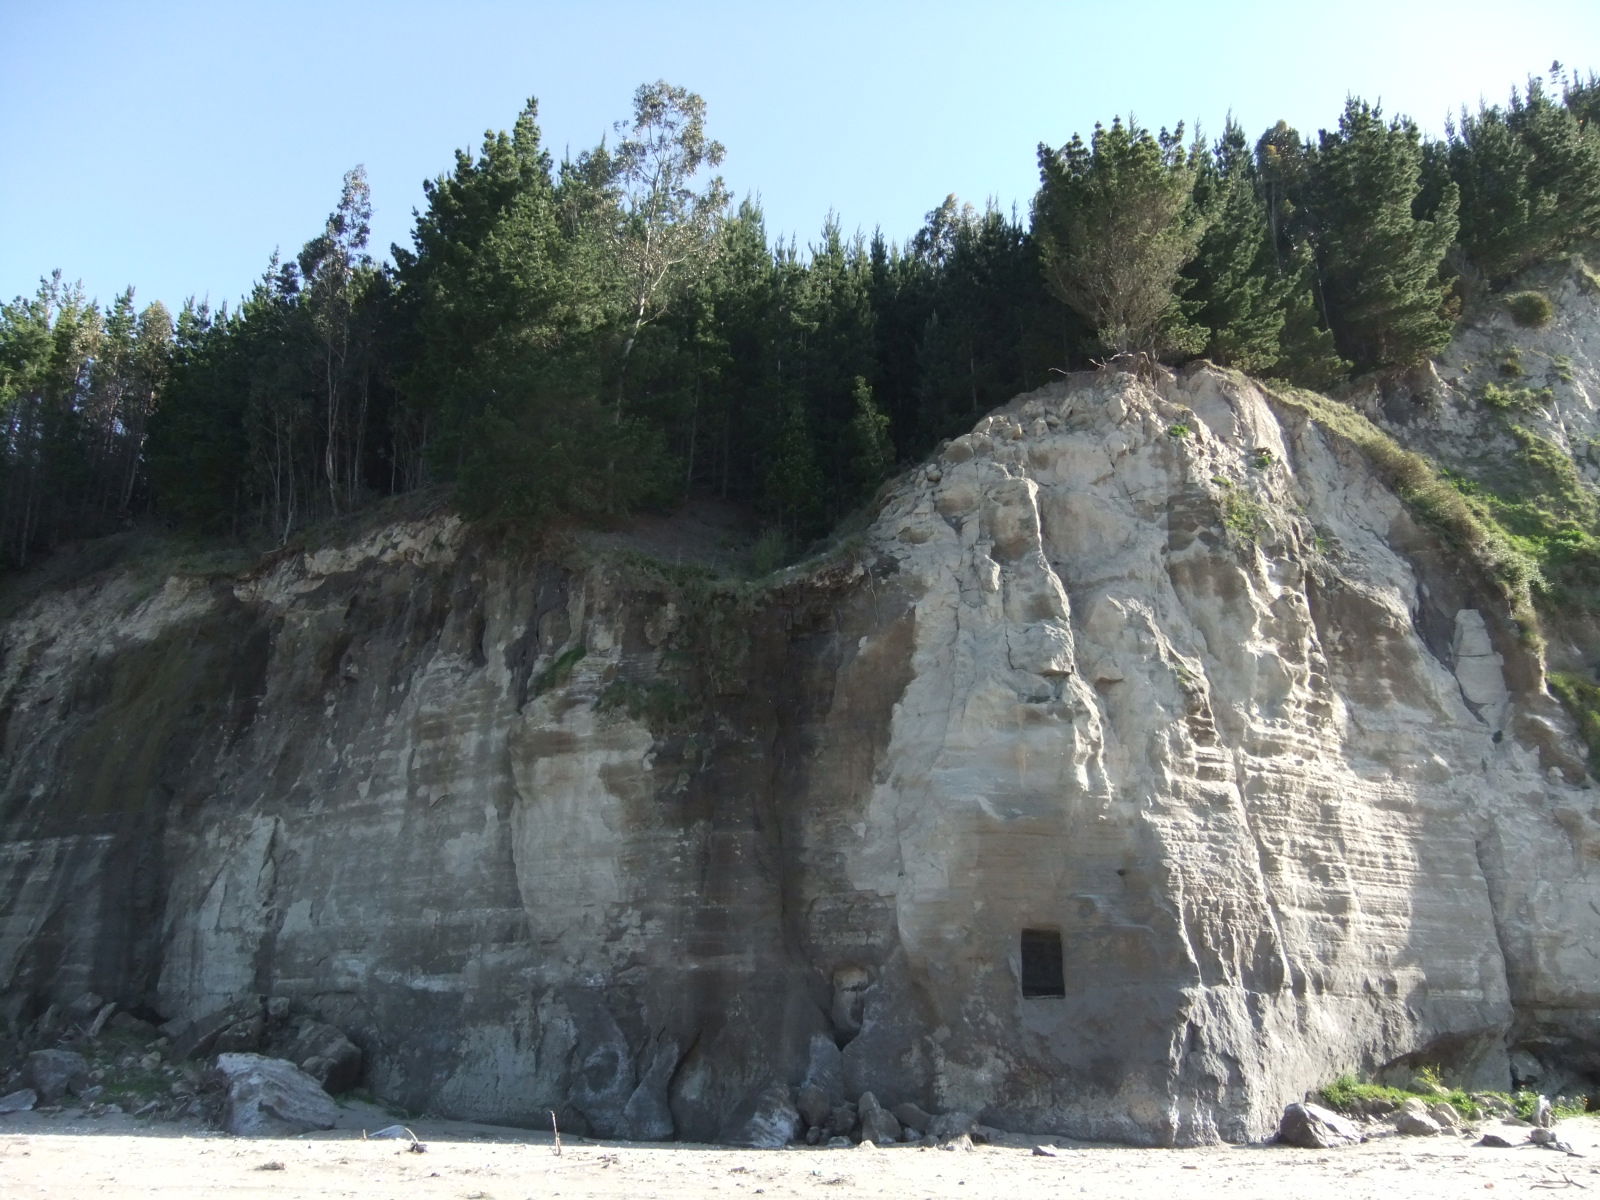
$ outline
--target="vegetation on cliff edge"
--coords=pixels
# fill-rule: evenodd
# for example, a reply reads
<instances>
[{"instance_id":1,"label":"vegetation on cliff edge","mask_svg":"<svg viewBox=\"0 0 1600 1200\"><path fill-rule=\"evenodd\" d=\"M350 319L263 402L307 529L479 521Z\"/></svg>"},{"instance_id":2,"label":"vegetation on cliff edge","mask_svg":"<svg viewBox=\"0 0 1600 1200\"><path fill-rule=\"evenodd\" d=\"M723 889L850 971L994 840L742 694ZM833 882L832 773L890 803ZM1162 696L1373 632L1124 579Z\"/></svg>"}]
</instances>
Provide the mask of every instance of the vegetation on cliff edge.
<instances>
[{"instance_id":1,"label":"vegetation on cliff edge","mask_svg":"<svg viewBox=\"0 0 1600 1200\"><path fill-rule=\"evenodd\" d=\"M0 310L0 563L22 565L55 546L153 516L191 530L284 542L305 526L431 483L452 486L466 513L540 529L555 519L595 520L709 495L753 509L783 543L800 546L831 526L892 472L995 406L1070 367L1122 349L1213 361L1323 390L1354 372L1406 367L1441 347L1464 301L1600 231L1600 82L1555 68L1427 141L1411 121L1352 97L1334 124L1309 138L1279 122L1252 143L1233 122L1213 144L1121 119L1039 152L1041 186L1031 215L976 209L948 196L906 242L848 234L831 217L808 247L769 244L758 203L733 204L714 172L723 155L700 97L661 81L641 87L612 139L557 163L542 143L535 102L425 185L410 243L383 261L367 245L372 200L361 168L347 172L329 217L294 256L270 258L259 282L237 306L137 307L131 288L103 308L58 274ZM1526 298L1513 303L1526 320L1541 316Z\"/></svg>"}]
</instances>

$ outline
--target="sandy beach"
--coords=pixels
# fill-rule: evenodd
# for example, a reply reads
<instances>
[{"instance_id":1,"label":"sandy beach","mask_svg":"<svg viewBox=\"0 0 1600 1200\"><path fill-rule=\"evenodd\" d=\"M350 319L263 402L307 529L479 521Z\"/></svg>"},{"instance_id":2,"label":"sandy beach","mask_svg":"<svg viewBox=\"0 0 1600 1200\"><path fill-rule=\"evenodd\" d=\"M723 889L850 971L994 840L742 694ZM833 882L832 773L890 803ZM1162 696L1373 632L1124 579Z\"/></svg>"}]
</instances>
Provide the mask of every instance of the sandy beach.
<instances>
[{"instance_id":1,"label":"sandy beach","mask_svg":"<svg viewBox=\"0 0 1600 1200\"><path fill-rule=\"evenodd\" d=\"M527 1198L851 1197L963 1198L1092 1195L1100 1200L1192 1196L1321 1200L1384 1200L1588 1190L1600 1187L1600 1124L1593 1118L1563 1121L1557 1131L1582 1157L1531 1147L1482 1149L1468 1136L1413 1138L1379 1133L1363 1145L1322 1152L1258 1145L1165 1150L1097 1146L1060 1139L1016 1136L965 1151L916 1146L760 1151L676 1143L644 1144L565 1138L558 1154L550 1133L424 1119L410 1123L427 1149L414 1153L405 1141L364 1139L391 1120L378 1108L345 1111L339 1129L283 1140L231 1138L191 1123L151 1124L121 1115L89 1117L75 1111L0 1117L0 1194L11 1200L99 1195L185 1200L204 1197L331 1198L448 1197L452 1200L509 1200ZM1479 1128L1516 1138L1524 1132L1489 1122Z\"/></svg>"}]
</instances>

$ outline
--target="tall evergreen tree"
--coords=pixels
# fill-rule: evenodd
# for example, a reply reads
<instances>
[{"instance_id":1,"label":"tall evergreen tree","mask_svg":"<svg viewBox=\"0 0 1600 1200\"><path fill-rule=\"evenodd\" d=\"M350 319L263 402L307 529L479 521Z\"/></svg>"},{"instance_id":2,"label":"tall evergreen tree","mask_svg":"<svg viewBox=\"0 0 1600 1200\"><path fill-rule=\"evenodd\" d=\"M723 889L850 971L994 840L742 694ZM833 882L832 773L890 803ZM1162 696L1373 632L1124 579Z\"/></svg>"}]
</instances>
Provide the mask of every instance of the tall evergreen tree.
<instances>
[{"instance_id":1,"label":"tall evergreen tree","mask_svg":"<svg viewBox=\"0 0 1600 1200\"><path fill-rule=\"evenodd\" d=\"M1197 331L1184 317L1180 300L1180 272L1195 253L1203 227L1191 201L1200 148L1185 148L1181 128L1153 135L1130 120L1126 127L1118 117L1109 129L1097 125L1088 146L1076 136L1059 151L1040 145L1041 188L1034 203L1034 234L1039 244L1047 283L1054 294L1088 321L1107 350L1168 354L1198 349Z\"/></svg>"},{"instance_id":2,"label":"tall evergreen tree","mask_svg":"<svg viewBox=\"0 0 1600 1200\"><path fill-rule=\"evenodd\" d=\"M1421 217L1413 211L1419 195L1422 157L1420 133L1412 122L1400 118L1385 124L1379 108L1351 97L1336 131L1322 131L1307 186L1310 227L1323 289L1327 319L1339 350L1363 370L1410 366L1440 350L1450 337L1452 322L1447 309L1449 286L1440 269L1457 230L1457 191L1448 185L1433 212Z\"/></svg>"},{"instance_id":3,"label":"tall evergreen tree","mask_svg":"<svg viewBox=\"0 0 1600 1200\"><path fill-rule=\"evenodd\" d=\"M1265 207L1260 197L1253 163L1243 129L1230 118L1210 158L1202 160L1197 174L1196 203L1206 227L1195 256L1184 272L1195 284L1189 295L1194 321L1208 333L1203 354L1217 362L1253 372L1270 372L1281 356L1280 340L1285 318L1286 280L1292 279L1279 269Z\"/></svg>"},{"instance_id":4,"label":"tall evergreen tree","mask_svg":"<svg viewBox=\"0 0 1600 1200\"><path fill-rule=\"evenodd\" d=\"M571 295L562 268L561 238L550 158L541 145L536 102L530 99L510 132L486 133L478 157L458 150L454 171L424 184L425 208L417 214L410 249L394 247L400 306L410 331L408 360L401 365L402 387L408 398L412 440L437 477L455 478L469 446L468 430L493 401L506 399L501 374L508 365L556 346L560 342L561 310Z\"/></svg>"}]
</instances>

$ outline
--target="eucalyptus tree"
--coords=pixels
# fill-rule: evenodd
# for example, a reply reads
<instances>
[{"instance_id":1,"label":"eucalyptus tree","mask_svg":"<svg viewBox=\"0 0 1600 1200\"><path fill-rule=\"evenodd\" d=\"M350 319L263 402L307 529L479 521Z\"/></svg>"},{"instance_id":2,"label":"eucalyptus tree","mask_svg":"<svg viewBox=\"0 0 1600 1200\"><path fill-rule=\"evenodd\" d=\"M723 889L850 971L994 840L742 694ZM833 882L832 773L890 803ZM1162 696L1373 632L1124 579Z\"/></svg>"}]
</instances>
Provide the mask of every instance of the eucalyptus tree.
<instances>
[{"instance_id":1,"label":"eucalyptus tree","mask_svg":"<svg viewBox=\"0 0 1600 1200\"><path fill-rule=\"evenodd\" d=\"M336 514L341 508L341 492L352 503L357 491L369 385L356 312L376 272L366 249L372 213L370 191L363 166L358 165L344 175L339 204L329 216L321 233L306 244L297 259L302 283L300 298L316 340L322 404L322 473L330 507Z\"/></svg>"},{"instance_id":2,"label":"eucalyptus tree","mask_svg":"<svg viewBox=\"0 0 1600 1200\"><path fill-rule=\"evenodd\" d=\"M617 374L616 419L621 421L627 365L643 326L662 312L671 297L670 283L683 283L705 269L714 257L718 232L728 208L729 192L719 175L701 182L701 174L722 164L725 147L705 135L706 102L693 92L660 80L640 87L634 95L632 119L615 125L619 140L611 158L620 209L615 229L615 252L623 299L624 333Z\"/></svg>"}]
</instances>

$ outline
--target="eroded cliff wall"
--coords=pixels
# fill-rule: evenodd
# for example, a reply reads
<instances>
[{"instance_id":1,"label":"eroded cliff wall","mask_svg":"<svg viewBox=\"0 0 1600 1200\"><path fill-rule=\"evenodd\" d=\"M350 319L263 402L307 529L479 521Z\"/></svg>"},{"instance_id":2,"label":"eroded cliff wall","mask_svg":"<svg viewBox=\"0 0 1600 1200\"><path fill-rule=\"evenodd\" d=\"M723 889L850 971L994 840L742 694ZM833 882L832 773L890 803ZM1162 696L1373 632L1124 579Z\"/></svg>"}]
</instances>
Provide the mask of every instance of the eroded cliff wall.
<instances>
[{"instance_id":1,"label":"eroded cliff wall","mask_svg":"<svg viewBox=\"0 0 1600 1200\"><path fill-rule=\"evenodd\" d=\"M247 993L287 995L351 1031L366 1051L371 1089L409 1108L532 1123L550 1107L602 1134L726 1137L762 1091L808 1079L834 1094L975 1110L997 1125L1160 1143L1262 1135L1283 1103L1340 1072L1412 1057L1503 1087L1531 1011L1562 1014L1561 1036L1534 1049L1573 1056L1600 1007L1597 813L1579 748L1493 585L1422 530L1355 451L1244 379L1199 367L1178 377L1089 374L1019 399L890 488L870 531L825 562L755 585L725 585L575 548L539 553L495 547L444 513L400 523L330 549L278 557L243 578L174 577L153 588L123 572L40 598L5 626L0 651L0 984L12 1019L88 988L170 1017L199 1015Z\"/></svg>"}]
</instances>

